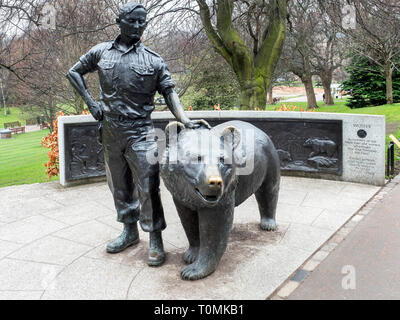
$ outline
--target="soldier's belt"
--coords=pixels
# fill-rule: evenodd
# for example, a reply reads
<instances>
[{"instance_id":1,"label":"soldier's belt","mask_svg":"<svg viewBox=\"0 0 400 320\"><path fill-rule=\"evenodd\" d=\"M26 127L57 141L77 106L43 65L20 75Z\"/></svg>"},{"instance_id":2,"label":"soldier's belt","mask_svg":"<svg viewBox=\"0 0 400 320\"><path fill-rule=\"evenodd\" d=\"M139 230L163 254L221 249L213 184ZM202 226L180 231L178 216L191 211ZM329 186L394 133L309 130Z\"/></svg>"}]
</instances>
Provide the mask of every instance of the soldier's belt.
<instances>
[{"instance_id":1,"label":"soldier's belt","mask_svg":"<svg viewBox=\"0 0 400 320\"><path fill-rule=\"evenodd\" d=\"M134 125L144 125L149 124L150 126L151 122L152 124L150 116L145 118L131 118L123 115L117 114L108 113L104 114L104 120L109 121L115 121L122 122L127 123L125 122L130 122Z\"/></svg>"}]
</instances>

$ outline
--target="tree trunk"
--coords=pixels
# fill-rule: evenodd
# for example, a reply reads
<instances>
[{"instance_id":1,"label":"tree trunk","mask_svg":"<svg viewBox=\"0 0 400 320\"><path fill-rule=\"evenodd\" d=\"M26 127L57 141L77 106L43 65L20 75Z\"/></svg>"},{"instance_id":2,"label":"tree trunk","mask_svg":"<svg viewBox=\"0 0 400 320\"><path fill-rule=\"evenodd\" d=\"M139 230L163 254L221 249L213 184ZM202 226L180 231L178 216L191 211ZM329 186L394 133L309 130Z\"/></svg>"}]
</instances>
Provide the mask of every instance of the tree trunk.
<instances>
[{"instance_id":1,"label":"tree trunk","mask_svg":"<svg viewBox=\"0 0 400 320\"><path fill-rule=\"evenodd\" d=\"M272 83L269 87L268 94L268 104L272 105L273 103L273 86Z\"/></svg>"},{"instance_id":2,"label":"tree trunk","mask_svg":"<svg viewBox=\"0 0 400 320\"><path fill-rule=\"evenodd\" d=\"M385 65L385 69L386 87L386 96L387 104L393 104L393 80L392 75L393 77L393 71L391 67L391 63L389 61L389 63Z\"/></svg>"},{"instance_id":3,"label":"tree trunk","mask_svg":"<svg viewBox=\"0 0 400 320\"><path fill-rule=\"evenodd\" d=\"M271 2L271 12L269 25L262 33L262 39L255 56L251 53L244 40L240 36L233 26L233 22L232 18L234 6L234 1L228 0L218 0L215 13L216 19L216 28L213 26L210 8L206 0L197 0L200 10L200 17L208 38L213 44L215 49L227 62L230 65L237 76L241 87L240 108L243 110L265 109L268 88L280 55L284 42L286 34L287 14L287 0L275 0Z\"/></svg>"},{"instance_id":4,"label":"tree trunk","mask_svg":"<svg viewBox=\"0 0 400 320\"><path fill-rule=\"evenodd\" d=\"M309 76L305 76L301 78L301 80L303 83L305 87L307 98L307 109L311 109L318 108L318 107L312 81L312 77L310 74Z\"/></svg>"},{"instance_id":5,"label":"tree trunk","mask_svg":"<svg viewBox=\"0 0 400 320\"><path fill-rule=\"evenodd\" d=\"M56 111L53 99L51 98L49 98L48 105L48 110L45 110L45 120L49 123L50 127L50 132L53 132L54 127L53 126L53 120L54 120L56 115Z\"/></svg>"},{"instance_id":6,"label":"tree trunk","mask_svg":"<svg viewBox=\"0 0 400 320\"><path fill-rule=\"evenodd\" d=\"M0 82L0 86L2 95L2 99L4 110L4 115L7 116L7 109L5 99L4 93L3 86L2 82Z\"/></svg>"},{"instance_id":7,"label":"tree trunk","mask_svg":"<svg viewBox=\"0 0 400 320\"><path fill-rule=\"evenodd\" d=\"M253 84L253 83L247 85L243 88L244 87L241 88L240 105L240 109L243 110L265 110L266 104L266 92L264 88Z\"/></svg>"},{"instance_id":8,"label":"tree trunk","mask_svg":"<svg viewBox=\"0 0 400 320\"><path fill-rule=\"evenodd\" d=\"M331 83L332 81L330 77L329 79L323 78L321 77L322 82L324 90L325 97L324 102L327 105L334 105L334 102L331 89Z\"/></svg>"}]
</instances>

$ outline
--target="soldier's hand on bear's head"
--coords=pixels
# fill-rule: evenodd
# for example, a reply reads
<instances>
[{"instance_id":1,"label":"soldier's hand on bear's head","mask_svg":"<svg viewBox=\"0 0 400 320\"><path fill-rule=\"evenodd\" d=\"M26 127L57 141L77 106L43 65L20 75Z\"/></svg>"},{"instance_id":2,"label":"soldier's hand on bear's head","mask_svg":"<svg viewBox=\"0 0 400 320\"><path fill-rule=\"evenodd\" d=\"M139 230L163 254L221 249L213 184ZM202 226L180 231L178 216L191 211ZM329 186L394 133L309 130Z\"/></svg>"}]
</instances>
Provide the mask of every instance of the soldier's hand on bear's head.
<instances>
[{"instance_id":1,"label":"soldier's hand on bear's head","mask_svg":"<svg viewBox=\"0 0 400 320\"><path fill-rule=\"evenodd\" d=\"M184 123L185 127L191 129L195 129L203 127L209 129L211 129L211 127L205 120L201 119L202 120L192 120L186 123Z\"/></svg>"}]
</instances>

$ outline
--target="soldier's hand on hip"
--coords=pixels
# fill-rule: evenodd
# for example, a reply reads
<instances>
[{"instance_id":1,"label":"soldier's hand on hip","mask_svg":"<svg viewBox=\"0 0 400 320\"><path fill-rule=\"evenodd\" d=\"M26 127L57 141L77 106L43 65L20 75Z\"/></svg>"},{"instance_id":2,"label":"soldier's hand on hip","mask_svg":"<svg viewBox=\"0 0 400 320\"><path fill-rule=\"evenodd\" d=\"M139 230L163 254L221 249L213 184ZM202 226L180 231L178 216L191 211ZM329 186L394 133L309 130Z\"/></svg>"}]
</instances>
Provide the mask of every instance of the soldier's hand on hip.
<instances>
[{"instance_id":1,"label":"soldier's hand on hip","mask_svg":"<svg viewBox=\"0 0 400 320\"><path fill-rule=\"evenodd\" d=\"M89 104L88 103L88 107L92 115L97 121L101 121L103 118L103 112L101 108L100 103L94 101Z\"/></svg>"}]
</instances>

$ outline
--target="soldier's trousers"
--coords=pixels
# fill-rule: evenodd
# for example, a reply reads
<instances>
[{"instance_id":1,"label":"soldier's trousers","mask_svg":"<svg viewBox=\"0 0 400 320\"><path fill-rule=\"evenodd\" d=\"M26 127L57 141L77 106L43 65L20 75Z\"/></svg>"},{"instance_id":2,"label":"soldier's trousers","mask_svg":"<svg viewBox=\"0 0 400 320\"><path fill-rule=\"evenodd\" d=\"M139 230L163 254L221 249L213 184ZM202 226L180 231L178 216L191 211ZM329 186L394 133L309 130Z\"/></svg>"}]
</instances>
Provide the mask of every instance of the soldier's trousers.
<instances>
[{"instance_id":1,"label":"soldier's trousers","mask_svg":"<svg viewBox=\"0 0 400 320\"><path fill-rule=\"evenodd\" d=\"M124 223L133 223L139 221L143 231L150 232L160 231L166 228L163 210L160 197L160 191L159 187L160 183L158 163L150 163L146 156L148 152L157 153L157 144L155 140L146 138L154 129L153 125L150 119L131 119L116 115L105 114L102 124L102 142L104 151L106 172L108 184L113 196L115 205L117 212L117 221Z\"/></svg>"}]
</instances>

